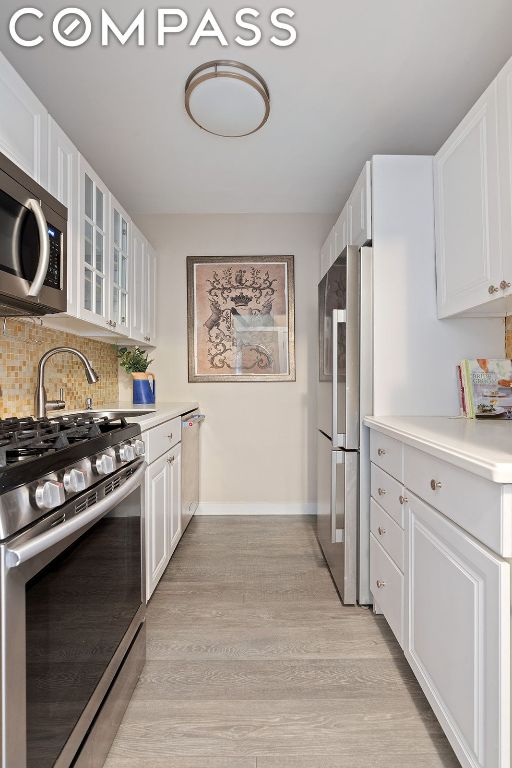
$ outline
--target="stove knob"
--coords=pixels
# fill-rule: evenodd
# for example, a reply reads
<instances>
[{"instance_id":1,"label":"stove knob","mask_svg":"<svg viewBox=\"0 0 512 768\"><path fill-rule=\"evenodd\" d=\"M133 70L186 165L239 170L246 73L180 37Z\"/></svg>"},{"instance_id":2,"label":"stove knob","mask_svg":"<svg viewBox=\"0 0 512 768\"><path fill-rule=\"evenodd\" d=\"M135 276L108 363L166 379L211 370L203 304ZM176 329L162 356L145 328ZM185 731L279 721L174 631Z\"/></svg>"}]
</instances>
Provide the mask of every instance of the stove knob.
<instances>
[{"instance_id":1,"label":"stove knob","mask_svg":"<svg viewBox=\"0 0 512 768\"><path fill-rule=\"evenodd\" d=\"M86 478L84 473L77 469L72 469L65 472L63 480L65 489L68 493L80 493L86 489Z\"/></svg>"},{"instance_id":2,"label":"stove knob","mask_svg":"<svg viewBox=\"0 0 512 768\"><path fill-rule=\"evenodd\" d=\"M146 450L144 441L140 439L138 439L134 441L133 446L137 457L141 457L145 455L145 450Z\"/></svg>"},{"instance_id":3,"label":"stove knob","mask_svg":"<svg viewBox=\"0 0 512 768\"><path fill-rule=\"evenodd\" d=\"M115 469L115 463L114 459L111 455L107 454L103 454L96 457L95 464L95 468L99 475L106 475L112 473Z\"/></svg>"},{"instance_id":4,"label":"stove knob","mask_svg":"<svg viewBox=\"0 0 512 768\"><path fill-rule=\"evenodd\" d=\"M40 484L36 490L35 497L37 506L42 510L50 510L60 506L65 502L65 493L63 484L61 483L51 481L47 481Z\"/></svg>"},{"instance_id":5,"label":"stove knob","mask_svg":"<svg viewBox=\"0 0 512 768\"><path fill-rule=\"evenodd\" d=\"M126 462L130 462L134 460L135 456L135 448L130 444L125 444L120 446L119 453L121 461Z\"/></svg>"}]
</instances>

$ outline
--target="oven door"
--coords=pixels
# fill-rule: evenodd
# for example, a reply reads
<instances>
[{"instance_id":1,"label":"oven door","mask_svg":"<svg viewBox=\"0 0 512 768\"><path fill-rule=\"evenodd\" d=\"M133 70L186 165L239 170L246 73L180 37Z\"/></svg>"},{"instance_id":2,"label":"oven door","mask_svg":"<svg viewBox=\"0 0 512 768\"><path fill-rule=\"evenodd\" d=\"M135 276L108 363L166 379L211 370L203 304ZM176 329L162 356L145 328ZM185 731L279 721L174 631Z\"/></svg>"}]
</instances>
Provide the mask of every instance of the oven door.
<instances>
[{"instance_id":1,"label":"oven door","mask_svg":"<svg viewBox=\"0 0 512 768\"><path fill-rule=\"evenodd\" d=\"M146 465L141 459L75 499L27 531L2 545L2 768L69 768L144 618L142 520L141 485Z\"/></svg>"},{"instance_id":2,"label":"oven door","mask_svg":"<svg viewBox=\"0 0 512 768\"><path fill-rule=\"evenodd\" d=\"M3 314L44 314L50 312L65 311L67 307L66 288L66 221L47 204L0 168L0 304Z\"/></svg>"}]
</instances>

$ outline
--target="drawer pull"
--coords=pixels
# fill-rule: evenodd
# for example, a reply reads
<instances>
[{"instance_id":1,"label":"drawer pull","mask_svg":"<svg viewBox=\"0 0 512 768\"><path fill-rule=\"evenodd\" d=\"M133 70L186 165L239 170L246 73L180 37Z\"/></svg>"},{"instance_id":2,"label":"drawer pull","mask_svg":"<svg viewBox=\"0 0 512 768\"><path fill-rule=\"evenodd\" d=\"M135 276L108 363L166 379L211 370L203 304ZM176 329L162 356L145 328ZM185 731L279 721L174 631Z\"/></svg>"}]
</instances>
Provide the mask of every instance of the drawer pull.
<instances>
[{"instance_id":1,"label":"drawer pull","mask_svg":"<svg viewBox=\"0 0 512 768\"><path fill-rule=\"evenodd\" d=\"M382 448L379 448L377 452L378 454L378 456L382 456L386 454L386 450Z\"/></svg>"},{"instance_id":2,"label":"drawer pull","mask_svg":"<svg viewBox=\"0 0 512 768\"><path fill-rule=\"evenodd\" d=\"M379 496L383 496L386 495L386 490L382 488L378 488L378 494Z\"/></svg>"},{"instance_id":3,"label":"drawer pull","mask_svg":"<svg viewBox=\"0 0 512 768\"><path fill-rule=\"evenodd\" d=\"M402 495L399 496L399 501L401 505L408 503L408 498Z\"/></svg>"},{"instance_id":4,"label":"drawer pull","mask_svg":"<svg viewBox=\"0 0 512 768\"><path fill-rule=\"evenodd\" d=\"M430 488L431 486L432 491L434 491L438 490L442 488L442 484L441 481L438 481L434 479L432 479L430 483Z\"/></svg>"},{"instance_id":5,"label":"drawer pull","mask_svg":"<svg viewBox=\"0 0 512 768\"><path fill-rule=\"evenodd\" d=\"M173 464L175 460L175 456L173 455L167 459L167 461L169 464Z\"/></svg>"},{"instance_id":6,"label":"drawer pull","mask_svg":"<svg viewBox=\"0 0 512 768\"><path fill-rule=\"evenodd\" d=\"M380 526L378 528L378 532L380 536L382 536L386 533L386 529L385 529Z\"/></svg>"},{"instance_id":7,"label":"drawer pull","mask_svg":"<svg viewBox=\"0 0 512 768\"><path fill-rule=\"evenodd\" d=\"M169 436L168 434L168 439L171 440L173 439L173 434L172 432Z\"/></svg>"},{"instance_id":8,"label":"drawer pull","mask_svg":"<svg viewBox=\"0 0 512 768\"><path fill-rule=\"evenodd\" d=\"M377 580L376 583L377 588L380 589L384 588L386 585L386 583L385 582L381 580Z\"/></svg>"}]
</instances>

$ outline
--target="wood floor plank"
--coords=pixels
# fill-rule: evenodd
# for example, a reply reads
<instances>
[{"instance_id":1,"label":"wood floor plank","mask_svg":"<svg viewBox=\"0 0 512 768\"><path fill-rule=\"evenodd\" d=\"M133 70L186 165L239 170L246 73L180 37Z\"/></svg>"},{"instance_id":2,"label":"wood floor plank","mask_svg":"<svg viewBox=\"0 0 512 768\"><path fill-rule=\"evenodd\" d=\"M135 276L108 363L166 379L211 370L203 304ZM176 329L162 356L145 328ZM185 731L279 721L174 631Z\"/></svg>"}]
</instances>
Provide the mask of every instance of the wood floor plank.
<instances>
[{"instance_id":1,"label":"wood floor plank","mask_svg":"<svg viewBox=\"0 0 512 768\"><path fill-rule=\"evenodd\" d=\"M215 757L168 755L161 758L152 758L150 765L145 756L139 757L129 757L119 758L111 756L107 759L104 768L256 768L257 762L257 758L247 757Z\"/></svg>"},{"instance_id":2,"label":"wood floor plank","mask_svg":"<svg viewBox=\"0 0 512 768\"><path fill-rule=\"evenodd\" d=\"M457 761L385 620L366 609L341 605L314 533L314 521L305 517L230 517L194 518L179 545L147 610L148 660L104 768L368 768L457 768Z\"/></svg>"},{"instance_id":3,"label":"wood floor plank","mask_svg":"<svg viewBox=\"0 0 512 768\"><path fill-rule=\"evenodd\" d=\"M370 768L421 768L460 768L460 764L451 750L427 754L400 755L398 761L396 754L369 755L362 745L358 752L334 757L328 756L315 756L309 755L305 757L299 755L272 757L265 756L256 758L257 768Z\"/></svg>"},{"instance_id":4,"label":"wood floor plank","mask_svg":"<svg viewBox=\"0 0 512 768\"><path fill-rule=\"evenodd\" d=\"M259 700L341 699L350 700L360 699L367 700L370 706L380 698L405 701L416 698L418 707L428 710L423 694L405 659L398 658L389 660L380 659L318 660L242 660L175 661L171 664L167 661L151 661L146 664L136 695L136 701L173 699L207 701L233 698L240 701Z\"/></svg>"},{"instance_id":5,"label":"wood floor plank","mask_svg":"<svg viewBox=\"0 0 512 768\"><path fill-rule=\"evenodd\" d=\"M369 658L384 659L402 656L402 652L383 618L379 617L375 622L368 623L362 631L360 620L345 620L342 632L337 625L333 627L279 627L251 628L239 627L235 634L230 628L212 627L205 633L198 635L194 628L170 630L167 626L151 624L148 633L147 655L149 660L238 659L273 659L277 658L300 659L335 659L352 658L365 659Z\"/></svg>"},{"instance_id":6,"label":"wood floor plank","mask_svg":"<svg viewBox=\"0 0 512 768\"><path fill-rule=\"evenodd\" d=\"M179 755L266 756L289 755L344 755L357 753L362 747L370 757L386 752L391 755L433 753L446 746L446 740L432 712L417 709L414 701L400 702L381 698L371 706L368 701L319 700L249 701L226 700L197 702L165 700L142 701L133 698L112 749L112 756L145 756L151 766L153 759L170 754Z\"/></svg>"}]
</instances>

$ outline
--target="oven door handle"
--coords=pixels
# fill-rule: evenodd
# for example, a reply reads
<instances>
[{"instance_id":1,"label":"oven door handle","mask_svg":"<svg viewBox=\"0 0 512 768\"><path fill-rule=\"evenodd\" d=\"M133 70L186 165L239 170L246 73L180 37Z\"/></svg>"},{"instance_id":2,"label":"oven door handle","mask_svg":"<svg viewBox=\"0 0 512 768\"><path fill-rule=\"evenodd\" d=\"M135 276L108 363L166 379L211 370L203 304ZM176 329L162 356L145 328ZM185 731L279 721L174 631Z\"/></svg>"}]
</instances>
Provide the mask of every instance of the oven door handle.
<instances>
[{"instance_id":1,"label":"oven door handle","mask_svg":"<svg viewBox=\"0 0 512 768\"><path fill-rule=\"evenodd\" d=\"M16 547L7 549L6 556L6 566L11 569L19 566L64 540L69 536L79 531L99 519L127 497L141 483L147 466L145 461L140 466L125 482L122 486L96 503L89 509L62 523L29 541Z\"/></svg>"},{"instance_id":2,"label":"oven door handle","mask_svg":"<svg viewBox=\"0 0 512 768\"><path fill-rule=\"evenodd\" d=\"M38 200L34 199L30 199L27 204L27 208L34 214L39 232L40 246L39 262L34 279L28 291L28 296L34 297L38 296L42 288L47 275L49 265L50 253L50 249L48 231L48 226L44 212Z\"/></svg>"}]
</instances>

